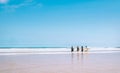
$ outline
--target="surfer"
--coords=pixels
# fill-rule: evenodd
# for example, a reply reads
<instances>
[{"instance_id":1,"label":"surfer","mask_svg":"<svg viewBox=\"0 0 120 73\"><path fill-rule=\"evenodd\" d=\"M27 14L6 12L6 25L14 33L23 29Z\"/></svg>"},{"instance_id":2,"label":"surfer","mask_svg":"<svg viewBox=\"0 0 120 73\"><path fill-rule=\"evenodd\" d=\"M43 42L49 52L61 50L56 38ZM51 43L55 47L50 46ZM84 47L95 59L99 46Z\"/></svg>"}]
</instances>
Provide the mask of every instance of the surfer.
<instances>
[{"instance_id":1,"label":"surfer","mask_svg":"<svg viewBox=\"0 0 120 73\"><path fill-rule=\"evenodd\" d=\"M79 46L77 46L77 52L79 52Z\"/></svg>"},{"instance_id":2,"label":"surfer","mask_svg":"<svg viewBox=\"0 0 120 73\"><path fill-rule=\"evenodd\" d=\"M85 51L84 50L82 45L81 48L81 52Z\"/></svg>"},{"instance_id":3,"label":"surfer","mask_svg":"<svg viewBox=\"0 0 120 73\"><path fill-rule=\"evenodd\" d=\"M71 48L71 52L75 51L74 50L73 45Z\"/></svg>"},{"instance_id":4,"label":"surfer","mask_svg":"<svg viewBox=\"0 0 120 73\"><path fill-rule=\"evenodd\" d=\"M85 52L89 51L88 50L87 46L85 46Z\"/></svg>"}]
</instances>

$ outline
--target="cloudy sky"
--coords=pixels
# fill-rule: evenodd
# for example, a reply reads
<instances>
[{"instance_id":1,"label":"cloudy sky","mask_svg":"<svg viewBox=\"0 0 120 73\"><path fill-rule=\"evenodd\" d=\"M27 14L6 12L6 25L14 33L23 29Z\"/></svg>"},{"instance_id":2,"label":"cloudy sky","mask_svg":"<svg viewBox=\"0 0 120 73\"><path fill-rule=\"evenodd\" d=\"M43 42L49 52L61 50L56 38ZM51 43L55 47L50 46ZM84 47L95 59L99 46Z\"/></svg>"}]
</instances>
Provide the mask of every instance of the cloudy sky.
<instances>
[{"instance_id":1,"label":"cloudy sky","mask_svg":"<svg viewBox=\"0 0 120 73\"><path fill-rule=\"evenodd\" d=\"M116 47L120 45L120 0L0 0L0 47L26 47L45 46L47 47L52 46L54 47L59 46L63 46L67 47L73 45L86 45L90 46L107 47Z\"/></svg>"}]
</instances>

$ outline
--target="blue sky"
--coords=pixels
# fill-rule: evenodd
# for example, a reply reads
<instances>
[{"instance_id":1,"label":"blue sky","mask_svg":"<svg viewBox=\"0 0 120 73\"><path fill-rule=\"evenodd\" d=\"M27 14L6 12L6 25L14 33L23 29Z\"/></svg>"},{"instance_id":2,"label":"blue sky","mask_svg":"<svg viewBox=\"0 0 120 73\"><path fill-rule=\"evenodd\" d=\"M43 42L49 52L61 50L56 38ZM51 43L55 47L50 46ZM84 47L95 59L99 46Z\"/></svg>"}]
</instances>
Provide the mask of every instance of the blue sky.
<instances>
[{"instance_id":1,"label":"blue sky","mask_svg":"<svg viewBox=\"0 0 120 73\"><path fill-rule=\"evenodd\" d=\"M107 47L116 47L120 45L120 0L0 0L0 47L25 47L46 46L50 46L54 47L59 46L63 46L67 47L73 45L86 45L90 46Z\"/></svg>"}]
</instances>

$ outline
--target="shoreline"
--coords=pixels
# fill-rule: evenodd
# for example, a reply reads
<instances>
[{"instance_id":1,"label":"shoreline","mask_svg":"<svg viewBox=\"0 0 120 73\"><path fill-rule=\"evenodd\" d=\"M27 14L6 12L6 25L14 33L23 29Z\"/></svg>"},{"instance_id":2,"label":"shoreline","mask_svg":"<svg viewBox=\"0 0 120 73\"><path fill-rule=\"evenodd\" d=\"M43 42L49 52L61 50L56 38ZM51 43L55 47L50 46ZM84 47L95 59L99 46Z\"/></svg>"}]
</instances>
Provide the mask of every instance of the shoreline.
<instances>
[{"instance_id":1,"label":"shoreline","mask_svg":"<svg viewBox=\"0 0 120 73\"><path fill-rule=\"evenodd\" d=\"M53 55L51 54L56 55L54 54L58 55L56 54L62 54L60 55L65 54L109 54L116 53L120 53L120 51L107 51L99 52L101 51L96 51L94 52L71 52L73 53L69 52L0 52L0 56L5 55Z\"/></svg>"}]
</instances>

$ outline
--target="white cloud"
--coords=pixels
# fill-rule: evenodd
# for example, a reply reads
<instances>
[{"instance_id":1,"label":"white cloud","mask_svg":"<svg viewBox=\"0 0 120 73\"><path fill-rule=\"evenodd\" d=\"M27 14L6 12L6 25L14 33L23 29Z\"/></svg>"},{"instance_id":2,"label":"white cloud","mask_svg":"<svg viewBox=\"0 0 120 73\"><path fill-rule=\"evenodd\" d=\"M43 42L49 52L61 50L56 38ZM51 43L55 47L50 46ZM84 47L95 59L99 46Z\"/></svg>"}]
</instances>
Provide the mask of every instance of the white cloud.
<instances>
[{"instance_id":1,"label":"white cloud","mask_svg":"<svg viewBox=\"0 0 120 73\"><path fill-rule=\"evenodd\" d=\"M12 3L14 4L8 4L10 3L6 4L5 4L1 7L0 8L4 9L6 11L14 11L19 8L24 7L31 7L33 8L36 7L34 8L38 7L38 8L42 7L42 4L37 2L34 0L24 0L24 1L17 4ZM0 0L1 3L6 3L9 1L7 0ZM4 2L2 2L2 1L3 1Z\"/></svg>"},{"instance_id":2,"label":"white cloud","mask_svg":"<svg viewBox=\"0 0 120 73\"><path fill-rule=\"evenodd\" d=\"M8 3L8 0L0 0L0 4L4 4Z\"/></svg>"},{"instance_id":3,"label":"white cloud","mask_svg":"<svg viewBox=\"0 0 120 73\"><path fill-rule=\"evenodd\" d=\"M6 5L1 8L10 9L14 9L19 8L26 5L27 4L22 3L21 4L13 5Z\"/></svg>"}]
</instances>

